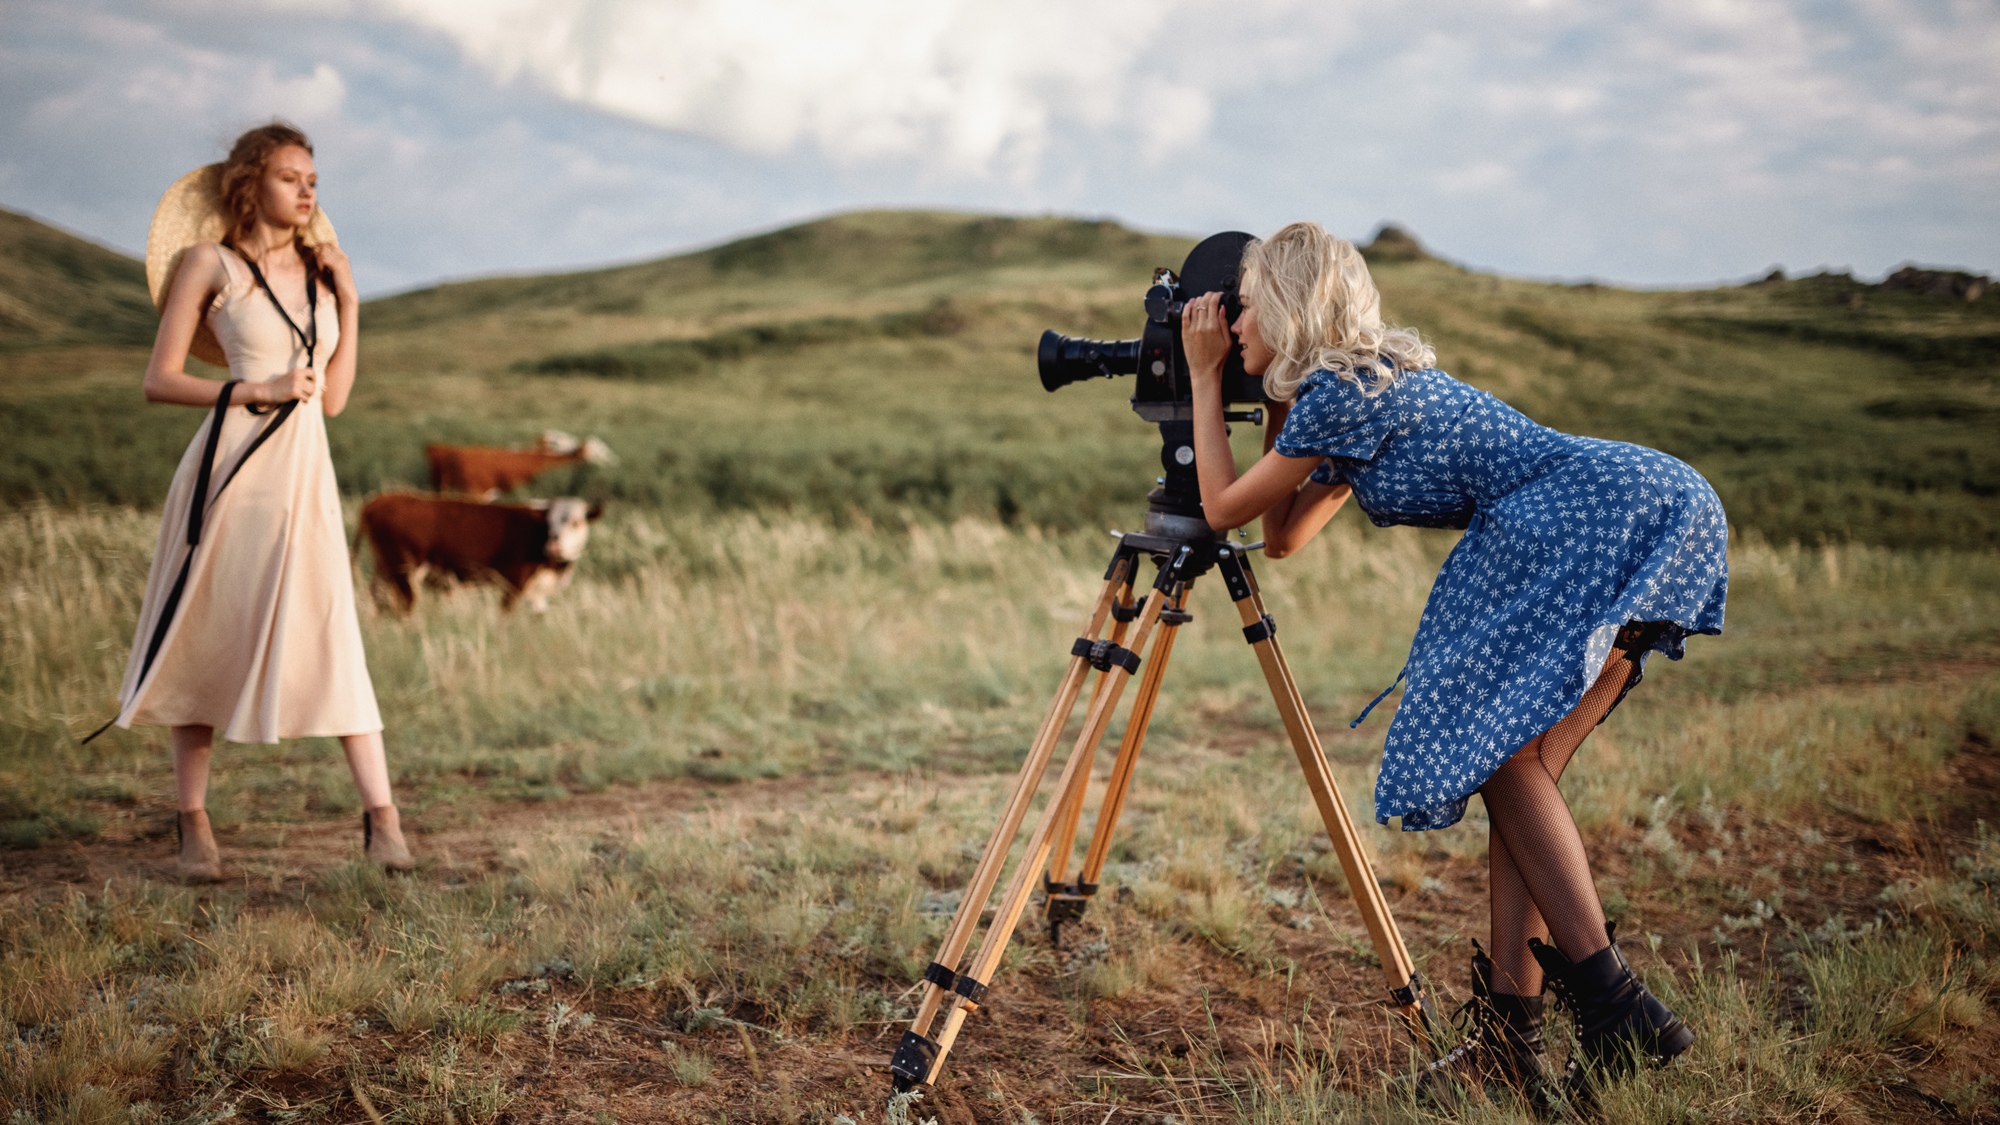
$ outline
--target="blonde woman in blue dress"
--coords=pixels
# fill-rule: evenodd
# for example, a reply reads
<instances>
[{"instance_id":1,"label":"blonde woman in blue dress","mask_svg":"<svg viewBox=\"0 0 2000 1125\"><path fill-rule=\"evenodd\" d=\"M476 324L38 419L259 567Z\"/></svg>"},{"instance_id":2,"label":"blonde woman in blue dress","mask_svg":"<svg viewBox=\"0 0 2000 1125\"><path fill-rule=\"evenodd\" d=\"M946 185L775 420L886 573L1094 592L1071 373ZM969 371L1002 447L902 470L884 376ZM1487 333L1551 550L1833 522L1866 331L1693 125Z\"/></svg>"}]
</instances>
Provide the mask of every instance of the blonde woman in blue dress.
<instances>
[{"instance_id":1,"label":"blonde woman in blue dress","mask_svg":"<svg viewBox=\"0 0 2000 1125\"><path fill-rule=\"evenodd\" d=\"M1409 683L1387 736L1375 797L1378 820L1400 817L1406 832L1454 825L1476 792L1489 815L1490 955L1474 955L1474 1033L1430 1074L1511 1085L1538 1101L1544 1094L1544 981L1577 1020L1579 1046L1564 1083L1577 1093L1589 1073L1620 1073L1638 1060L1664 1062L1691 1046L1693 1032L1638 981L1618 948L1595 889L1586 849L1557 784L1585 737L1637 683L1649 652L1680 658L1687 635L1720 633L1727 587L1726 520L1712 487L1689 466L1655 449L1558 433L1435 368L1432 352L1413 331L1383 327L1378 293L1358 251L1313 223L1295 223L1245 249L1240 314L1232 326L1217 294L1190 301L1182 324L1195 395L1197 468L1207 521L1221 530L1259 518L1272 556L1297 550L1351 497L1376 524L1465 528L1433 586L1404 673ZM1238 477L1226 438L1219 385L1223 361L1235 345L1274 401L1265 455Z\"/></svg>"},{"instance_id":2,"label":"blonde woman in blue dress","mask_svg":"<svg viewBox=\"0 0 2000 1125\"><path fill-rule=\"evenodd\" d=\"M302 132L276 123L243 134L224 163L191 172L164 197L149 237L149 279L163 296L161 323L142 387L148 401L209 409L171 484L115 722L170 726L179 812L179 872L197 882L221 877L220 860L205 805L214 736L253 743L305 737L339 737L363 803L364 848L369 860L398 871L413 867L389 786L380 715L362 649L343 523L324 422L344 410L355 378L359 302L348 260L319 209L312 147ZM184 371L190 352L229 367L229 386Z\"/></svg>"}]
</instances>

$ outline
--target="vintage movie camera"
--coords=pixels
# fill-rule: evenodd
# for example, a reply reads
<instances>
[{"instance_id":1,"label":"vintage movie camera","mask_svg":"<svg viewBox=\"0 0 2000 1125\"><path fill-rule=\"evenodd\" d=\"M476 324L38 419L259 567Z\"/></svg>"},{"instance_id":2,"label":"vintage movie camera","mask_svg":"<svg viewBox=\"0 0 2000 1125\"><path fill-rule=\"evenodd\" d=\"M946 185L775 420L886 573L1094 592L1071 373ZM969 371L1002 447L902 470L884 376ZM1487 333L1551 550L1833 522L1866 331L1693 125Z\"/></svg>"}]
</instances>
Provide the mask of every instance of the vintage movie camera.
<instances>
[{"instance_id":1,"label":"vintage movie camera","mask_svg":"<svg viewBox=\"0 0 2000 1125\"><path fill-rule=\"evenodd\" d=\"M1181 333L1181 316L1187 300L1211 292L1223 292L1225 310L1232 324L1241 311L1238 289L1243 251L1254 236L1241 232L1224 232L1207 237L1189 252L1178 275L1165 267L1157 269L1145 298L1146 322L1138 339L1102 341L1061 335L1053 330L1043 332L1037 352L1040 380L1048 392L1084 379L1136 375L1131 406L1142 418L1159 425L1163 442L1162 465L1167 474L1149 497L1148 529L1187 535L1196 529L1185 520L1202 520L1192 433L1192 391ZM1240 348L1232 348L1225 363L1222 390L1226 421L1262 424L1262 407L1230 411L1231 404L1260 404L1266 401L1261 378L1244 372Z\"/></svg>"}]
</instances>

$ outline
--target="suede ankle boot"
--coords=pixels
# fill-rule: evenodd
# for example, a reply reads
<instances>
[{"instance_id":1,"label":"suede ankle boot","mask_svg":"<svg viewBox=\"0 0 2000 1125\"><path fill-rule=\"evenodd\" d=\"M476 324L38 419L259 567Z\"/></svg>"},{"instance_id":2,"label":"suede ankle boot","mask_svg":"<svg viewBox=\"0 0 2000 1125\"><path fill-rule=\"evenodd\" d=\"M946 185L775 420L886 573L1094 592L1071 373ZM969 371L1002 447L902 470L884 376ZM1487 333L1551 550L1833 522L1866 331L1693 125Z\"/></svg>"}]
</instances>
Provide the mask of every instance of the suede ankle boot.
<instances>
[{"instance_id":1,"label":"suede ankle boot","mask_svg":"<svg viewBox=\"0 0 2000 1125\"><path fill-rule=\"evenodd\" d=\"M1569 1011L1576 1022L1578 1050L1565 1074L1565 1086L1575 1089L1586 1081L1585 1069L1605 1078L1629 1074L1640 1060L1657 1067L1686 1050L1696 1039L1691 1029L1639 981L1615 942L1615 924L1608 923L1605 930L1612 945L1575 963L1551 945L1530 938L1529 949L1540 964L1559 1005Z\"/></svg>"},{"instance_id":2,"label":"suede ankle boot","mask_svg":"<svg viewBox=\"0 0 2000 1125\"><path fill-rule=\"evenodd\" d=\"M414 869L416 865L401 832L398 809L391 804L366 810L363 815L364 851L369 860L392 872L406 872Z\"/></svg>"},{"instance_id":3,"label":"suede ankle boot","mask_svg":"<svg viewBox=\"0 0 2000 1125\"><path fill-rule=\"evenodd\" d=\"M1420 1079L1420 1089L1434 1096L1454 1086L1503 1086L1513 1089L1535 1107L1546 1105L1545 1068L1543 1063L1545 1010L1543 997L1497 993L1492 990L1493 963L1475 939L1472 960L1472 997L1459 1011L1471 1022L1465 1038L1451 1051L1428 1066Z\"/></svg>"},{"instance_id":4,"label":"suede ankle boot","mask_svg":"<svg viewBox=\"0 0 2000 1125\"><path fill-rule=\"evenodd\" d=\"M180 812L177 821L178 854L176 861L176 871L183 880L193 883L209 883L221 881L222 875L218 849L207 812L202 810Z\"/></svg>"}]
</instances>

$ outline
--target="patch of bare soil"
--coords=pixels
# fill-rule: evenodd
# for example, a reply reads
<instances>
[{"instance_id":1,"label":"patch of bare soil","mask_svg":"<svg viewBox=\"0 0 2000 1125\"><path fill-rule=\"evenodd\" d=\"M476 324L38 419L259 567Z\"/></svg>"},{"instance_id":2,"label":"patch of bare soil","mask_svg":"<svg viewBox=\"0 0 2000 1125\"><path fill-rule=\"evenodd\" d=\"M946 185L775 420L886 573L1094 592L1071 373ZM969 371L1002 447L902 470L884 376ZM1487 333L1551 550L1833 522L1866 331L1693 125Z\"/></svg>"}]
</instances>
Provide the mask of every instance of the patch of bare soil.
<instances>
[{"instance_id":1,"label":"patch of bare soil","mask_svg":"<svg viewBox=\"0 0 2000 1125\"><path fill-rule=\"evenodd\" d=\"M1383 981L1344 889L1292 869L1272 872L1272 885L1316 892L1327 911L1305 927L1294 910L1271 908L1271 955L1257 964L1193 938L1167 942L1159 952L1166 970L1118 999L1083 1000L1075 981L1105 929L1133 916L1109 889L1054 950L1032 906L1008 962L920 1110L945 1124L1018 1122L1026 1112L1049 1122L1152 1121L1167 1113L1186 1121L1230 1110L1229 1094L1212 1075L1275 1072L1292 1060L1311 1060L1364 1089L1412 1066L1412 1050L1384 1004ZM888 1090L886 1061L903 1025L875 1023L836 1037L783 1038L759 1025L760 1012L730 1005L730 999L632 990L593 992L555 977L533 1012L558 999L594 1020L546 1034L538 1021L505 1037L495 1055L513 1099L506 1121L716 1121L830 1122L837 1113L876 1115ZM1636 825L1595 834L1592 857L1636 964L1684 967L1693 949L1712 967L1724 942L1740 956L1742 973L1784 972L1770 927L1729 930L1724 919L1752 914L1746 899L1773 885L1818 916L1872 917L1884 886L1941 870L1945 840L2000 821L2000 752L1970 742L1939 781L1961 795L1941 824L1868 824L1831 814L1814 825L1810 844L1800 824L1693 823L1676 827L1682 849L1700 858L1683 878L1642 877L1652 860ZM698 808L818 809L858 784L850 774L839 778L646 784L549 803L482 806L476 819L428 830L421 816L409 825L429 879L505 869L516 844L556 834L620 833ZM1405 938L1447 1008L1467 991L1468 938L1485 934L1485 872L1480 861L1433 852L1421 887L1388 890ZM122 880L171 880L172 835L147 815L98 840L0 856L0 895L45 895L61 885L87 889ZM359 856L358 824L242 824L222 835L225 858L250 905L295 902L321 872ZM420 1034L348 1040L320 1072L276 1077L256 1094L271 1121L308 1104L334 1105L334 1121L364 1119L347 1079L353 1063L383 1064L420 1047ZM2000 1059L2000 1031L1990 1027L1882 1078L1870 1100L1883 1119L1932 1120L1953 1110L1938 1097L1945 1070ZM697 1088L678 1086L670 1070L674 1050L712 1058L714 1076ZM687 1012L714 1004L733 1018L691 1029Z\"/></svg>"},{"instance_id":2,"label":"patch of bare soil","mask_svg":"<svg viewBox=\"0 0 2000 1125\"><path fill-rule=\"evenodd\" d=\"M663 782L571 796L559 801L515 803L480 802L475 816L461 809L441 810L431 816L404 814L403 826L425 863L462 873L501 870L514 847L555 834L589 835L648 823L702 807L751 807L777 810L807 804L827 790L843 790L854 782L852 774L834 783L798 778L728 784L694 781ZM174 822L171 806L164 805L113 818L97 839L0 854L0 895L31 893L61 884L97 886L109 880L138 879L173 882ZM298 901L299 891L330 868L361 858L362 832L358 816L351 820L218 825L217 835L229 881L251 894L250 905L277 900Z\"/></svg>"}]
</instances>

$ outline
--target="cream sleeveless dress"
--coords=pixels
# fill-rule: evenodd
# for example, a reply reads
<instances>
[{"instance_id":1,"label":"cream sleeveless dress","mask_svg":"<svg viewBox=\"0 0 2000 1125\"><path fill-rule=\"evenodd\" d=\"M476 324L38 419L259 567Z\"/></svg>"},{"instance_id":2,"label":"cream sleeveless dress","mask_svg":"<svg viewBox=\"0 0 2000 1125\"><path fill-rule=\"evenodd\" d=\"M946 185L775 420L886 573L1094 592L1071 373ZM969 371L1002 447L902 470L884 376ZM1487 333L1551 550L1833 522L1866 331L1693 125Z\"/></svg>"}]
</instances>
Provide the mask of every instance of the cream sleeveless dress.
<instances>
[{"instance_id":1,"label":"cream sleeveless dress","mask_svg":"<svg viewBox=\"0 0 2000 1125\"><path fill-rule=\"evenodd\" d=\"M149 672L140 680L145 653L185 554L189 508L214 413L212 408L185 453L172 480L123 687L118 725L207 725L236 742L274 742L286 738L361 734L383 729L358 627L346 536L319 397L300 402L287 421L245 462L244 451L277 414L254 415L243 405L227 409L210 486L210 501L182 600ZM205 314L229 361L232 379L263 381L305 363L305 350L241 259L225 247L219 253L229 282ZM320 288L315 368L322 373L339 340L338 309L334 295ZM303 307L288 310L299 327L311 332Z\"/></svg>"}]
</instances>

